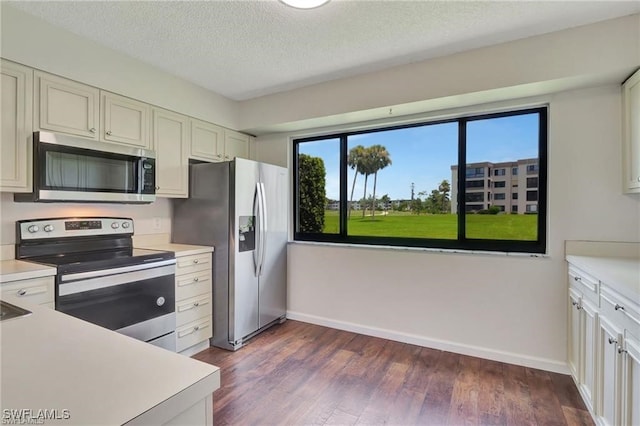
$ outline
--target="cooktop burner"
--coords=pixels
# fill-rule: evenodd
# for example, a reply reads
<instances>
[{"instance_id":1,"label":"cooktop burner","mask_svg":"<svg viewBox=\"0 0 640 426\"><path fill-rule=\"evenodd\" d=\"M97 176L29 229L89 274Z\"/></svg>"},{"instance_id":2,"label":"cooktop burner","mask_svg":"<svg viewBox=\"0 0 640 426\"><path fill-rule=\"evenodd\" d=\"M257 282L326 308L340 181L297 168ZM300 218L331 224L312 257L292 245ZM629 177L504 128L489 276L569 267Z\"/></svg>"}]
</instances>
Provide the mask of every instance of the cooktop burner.
<instances>
[{"instance_id":1,"label":"cooktop burner","mask_svg":"<svg viewBox=\"0 0 640 426\"><path fill-rule=\"evenodd\" d=\"M143 260L157 258L163 258L168 252L143 249L127 249L129 250L105 251L82 253L71 253L48 256L37 257L29 259L34 262L53 265L57 266L83 263L107 261L116 261L119 259L127 259L136 258Z\"/></svg>"}]
</instances>

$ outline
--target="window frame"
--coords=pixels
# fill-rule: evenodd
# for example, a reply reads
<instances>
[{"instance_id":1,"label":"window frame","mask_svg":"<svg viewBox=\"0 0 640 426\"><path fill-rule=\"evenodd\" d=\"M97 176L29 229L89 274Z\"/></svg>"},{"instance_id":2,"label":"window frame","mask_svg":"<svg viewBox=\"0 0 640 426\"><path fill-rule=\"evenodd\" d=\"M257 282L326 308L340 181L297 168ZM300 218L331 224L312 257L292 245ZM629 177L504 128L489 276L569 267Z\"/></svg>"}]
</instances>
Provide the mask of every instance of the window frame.
<instances>
[{"instance_id":1,"label":"window frame","mask_svg":"<svg viewBox=\"0 0 640 426\"><path fill-rule=\"evenodd\" d=\"M361 245L401 247L414 247L432 249L444 249L478 251L489 251L543 254L547 252L547 198L548 160L548 127L549 105L544 105L498 112L478 114L435 120L428 120L407 124L383 126L361 130L351 130L306 137L292 138L293 147L292 152L293 224L293 241L322 242ZM348 189L347 174L348 138L355 135L448 123L458 123L458 142L457 183L457 200L450 200L457 203L457 239L447 239L389 237L348 235L346 220L348 213ZM466 182L467 178L466 147L467 141L466 124L473 121L529 114L538 113L538 165L537 236L536 240L475 239L466 237ZM339 233L306 233L298 231L298 160L300 144L329 139L339 139L340 167Z\"/></svg>"}]
</instances>

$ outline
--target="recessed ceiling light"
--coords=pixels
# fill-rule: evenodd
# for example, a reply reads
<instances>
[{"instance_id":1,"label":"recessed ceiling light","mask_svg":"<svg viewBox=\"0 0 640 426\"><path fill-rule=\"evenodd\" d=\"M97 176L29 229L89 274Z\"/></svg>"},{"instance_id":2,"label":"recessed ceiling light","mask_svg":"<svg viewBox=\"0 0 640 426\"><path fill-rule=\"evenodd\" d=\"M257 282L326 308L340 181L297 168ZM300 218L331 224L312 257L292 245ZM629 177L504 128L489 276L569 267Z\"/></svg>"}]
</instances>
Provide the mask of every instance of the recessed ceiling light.
<instances>
[{"instance_id":1,"label":"recessed ceiling light","mask_svg":"<svg viewBox=\"0 0 640 426\"><path fill-rule=\"evenodd\" d=\"M329 2L331 0L279 0L283 3L289 6L299 9L310 9L318 7L323 5Z\"/></svg>"}]
</instances>

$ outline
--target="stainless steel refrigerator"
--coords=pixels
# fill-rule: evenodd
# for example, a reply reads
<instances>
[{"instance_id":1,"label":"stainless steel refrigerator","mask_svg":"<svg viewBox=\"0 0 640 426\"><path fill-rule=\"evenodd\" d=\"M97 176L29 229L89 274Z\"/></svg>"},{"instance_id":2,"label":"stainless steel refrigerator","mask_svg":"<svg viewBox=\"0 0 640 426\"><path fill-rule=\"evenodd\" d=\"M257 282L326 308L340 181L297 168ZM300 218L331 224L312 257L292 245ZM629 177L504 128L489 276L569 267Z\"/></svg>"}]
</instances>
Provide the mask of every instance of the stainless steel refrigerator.
<instances>
[{"instance_id":1,"label":"stainless steel refrigerator","mask_svg":"<svg viewBox=\"0 0 640 426\"><path fill-rule=\"evenodd\" d=\"M213 259L213 346L236 351L251 337L273 324L284 321L286 309L286 256L288 204L288 174L286 168L243 159L236 159L230 162L190 164L189 199L173 200L172 242L214 246Z\"/></svg>"}]
</instances>

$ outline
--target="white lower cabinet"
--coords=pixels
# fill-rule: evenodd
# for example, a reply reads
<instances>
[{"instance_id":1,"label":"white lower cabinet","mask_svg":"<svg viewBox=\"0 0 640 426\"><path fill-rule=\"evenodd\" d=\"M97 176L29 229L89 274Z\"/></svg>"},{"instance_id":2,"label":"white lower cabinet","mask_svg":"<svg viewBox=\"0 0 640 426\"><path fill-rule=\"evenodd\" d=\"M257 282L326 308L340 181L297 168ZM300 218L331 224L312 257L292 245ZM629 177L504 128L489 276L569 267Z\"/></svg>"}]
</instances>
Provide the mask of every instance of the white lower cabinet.
<instances>
[{"instance_id":1,"label":"white lower cabinet","mask_svg":"<svg viewBox=\"0 0 640 426\"><path fill-rule=\"evenodd\" d=\"M204 253L181 256L176 252L176 292L175 296L176 304L176 351L190 355L194 346L202 344L212 337L212 253Z\"/></svg>"},{"instance_id":2,"label":"white lower cabinet","mask_svg":"<svg viewBox=\"0 0 640 426\"><path fill-rule=\"evenodd\" d=\"M592 412L595 405L596 376L597 340L598 312L595 305L573 288L570 288L569 298L570 302L569 316L570 330L569 359L569 367L588 409Z\"/></svg>"},{"instance_id":3,"label":"white lower cabinet","mask_svg":"<svg viewBox=\"0 0 640 426\"><path fill-rule=\"evenodd\" d=\"M601 317L599 331L599 359L600 363L599 386L599 404L596 411L599 424L608 425L612 425L621 424L620 418L621 382L621 374L622 364L619 349L622 342L622 335L621 330L617 328L605 317Z\"/></svg>"},{"instance_id":4,"label":"white lower cabinet","mask_svg":"<svg viewBox=\"0 0 640 426\"><path fill-rule=\"evenodd\" d=\"M54 276L45 277L3 282L0 286L0 296L10 295L28 302L53 308L54 304Z\"/></svg>"},{"instance_id":5,"label":"white lower cabinet","mask_svg":"<svg viewBox=\"0 0 640 426\"><path fill-rule=\"evenodd\" d=\"M640 338L640 295L630 295L624 296L605 282L584 274L574 266L569 265L569 333L568 364L581 395L598 425L640 425Z\"/></svg>"},{"instance_id":6,"label":"white lower cabinet","mask_svg":"<svg viewBox=\"0 0 640 426\"><path fill-rule=\"evenodd\" d=\"M633 425L640 425L640 340L629 334L624 337L623 355L623 384L624 388L623 395L625 396L622 407L622 418L624 424Z\"/></svg>"}]
</instances>

